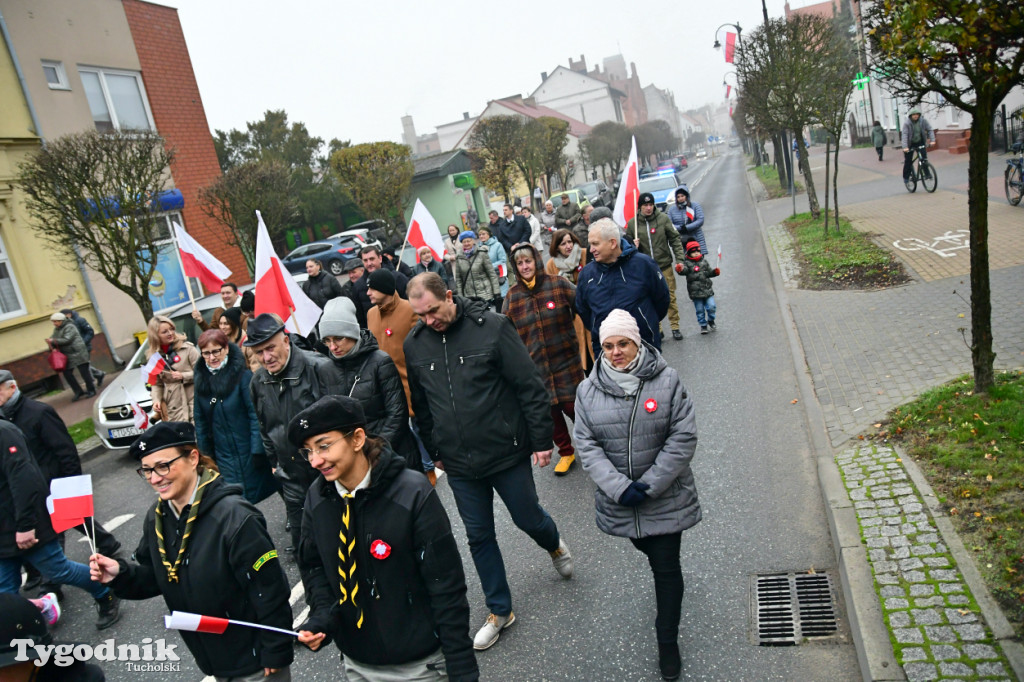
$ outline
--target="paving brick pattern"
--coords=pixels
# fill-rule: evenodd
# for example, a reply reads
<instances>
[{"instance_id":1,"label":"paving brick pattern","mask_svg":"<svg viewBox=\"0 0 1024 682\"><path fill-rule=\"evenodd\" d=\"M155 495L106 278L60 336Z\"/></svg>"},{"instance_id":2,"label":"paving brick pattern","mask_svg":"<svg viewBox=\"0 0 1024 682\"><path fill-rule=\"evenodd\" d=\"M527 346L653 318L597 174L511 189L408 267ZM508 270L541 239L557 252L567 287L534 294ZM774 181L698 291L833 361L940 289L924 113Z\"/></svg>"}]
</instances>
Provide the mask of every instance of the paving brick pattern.
<instances>
[{"instance_id":1,"label":"paving brick pattern","mask_svg":"<svg viewBox=\"0 0 1024 682\"><path fill-rule=\"evenodd\" d=\"M862 539L867 548L886 622L890 630L897 658L909 680L1011 680L1010 668L986 625L970 592L919 494L912 484L898 456L892 449L871 445L842 450L835 458L859 521Z\"/></svg>"}]
</instances>

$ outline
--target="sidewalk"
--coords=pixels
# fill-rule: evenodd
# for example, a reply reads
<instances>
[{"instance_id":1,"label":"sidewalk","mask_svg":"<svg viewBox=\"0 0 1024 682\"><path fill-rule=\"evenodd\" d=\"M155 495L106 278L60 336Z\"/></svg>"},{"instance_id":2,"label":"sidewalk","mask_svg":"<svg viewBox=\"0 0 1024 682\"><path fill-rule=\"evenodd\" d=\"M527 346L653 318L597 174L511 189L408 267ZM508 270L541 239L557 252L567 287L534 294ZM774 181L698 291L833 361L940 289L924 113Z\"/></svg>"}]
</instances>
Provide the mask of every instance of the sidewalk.
<instances>
[{"instance_id":1,"label":"sidewalk","mask_svg":"<svg viewBox=\"0 0 1024 682\"><path fill-rule=\"evenodd\" d=\"M770 253L774 256L779 300L796 331L794 354L806 363L809 381L804 382L804 399L812 432L823 427L829 442L819 441L819 471L858 646L862 651L865 679L1010 679L1024 671L1024 650L985 586L928 484L915 465L890 448L866 445L855 437L883 419L889 410L914 398L924 390L971 371L969 257L957 230L966 228L966 158L934 153L941 189L933 195L910 194L900 187L902 156L879 164L873 149L840 152L840 206L842 214L900 257L915 279L911 284L880 291L803 291L794 286L786 231L777 224L792 211L790 198L758 204ZM992 315L997 370L1024 366L1024 214L1005 204L1000 186L990 197ZM999 156L991 156L990 178L1003 171ZM825 165L820 154L811 156L812 168ZM806 210L806 197L797 197L798 210ZM898 671L886 664L895 657ZM823 176L818 195L823 200Z\"/></svg>"}]
</instances>

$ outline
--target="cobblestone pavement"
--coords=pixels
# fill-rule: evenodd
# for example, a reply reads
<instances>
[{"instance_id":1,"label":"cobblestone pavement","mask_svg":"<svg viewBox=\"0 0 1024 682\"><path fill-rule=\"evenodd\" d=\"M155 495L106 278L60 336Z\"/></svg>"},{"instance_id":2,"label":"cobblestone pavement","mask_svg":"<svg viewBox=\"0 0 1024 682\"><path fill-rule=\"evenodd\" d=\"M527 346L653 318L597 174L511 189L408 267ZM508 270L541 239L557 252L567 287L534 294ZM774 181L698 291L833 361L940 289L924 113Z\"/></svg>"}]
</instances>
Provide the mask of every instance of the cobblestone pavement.
<instances>
[{"instance_id":1,"label":"cobblestone pavement","mask_svg":"<svg viewBox=\"0 0 1024 682\"><path fill-rule=\"evenodd\" d=\"M1011 680L1009 667L954 559L896 453L888 447L864 446L840 451L835 458L859 521L862 537L866 545L885 619L891 633L895 653L909 680Z\"/></svg>"}]
</instances>

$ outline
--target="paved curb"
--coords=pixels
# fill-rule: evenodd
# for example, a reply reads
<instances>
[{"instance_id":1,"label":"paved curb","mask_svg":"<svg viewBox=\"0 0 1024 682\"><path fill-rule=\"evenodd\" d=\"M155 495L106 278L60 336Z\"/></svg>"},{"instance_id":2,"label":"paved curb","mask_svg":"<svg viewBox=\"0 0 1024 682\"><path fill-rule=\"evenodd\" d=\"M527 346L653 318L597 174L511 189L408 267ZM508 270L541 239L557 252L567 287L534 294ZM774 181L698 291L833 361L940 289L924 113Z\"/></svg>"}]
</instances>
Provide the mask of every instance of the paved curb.
<instances>
[{"instance_id":1,"label":"paved curb","mask_svg":"<svg viewBox=\"0 0 1024 682\"><path fill-rule=\"evenodd\" d=\"M917 489L929 511L935 524L954 559L986 622L1018 679L1024 680L1024 646L1016 640L1015 632L989 591L971 555L966 549L925 476L915 462L896 444L889 444L899 456L906 471Z\"/></svg>"},{"instance_id":2,"label":"paved curb","mask_svg":"<svg viewBox=\"0 0 1024 682\"><path fill-rule=\"evenodd\" d=\"M760 181L748 171L747 184L753 200L774 289L789 343L812 446L817 454L816 465L837 561L837 566L852 636L864 680L906 680L905 676L896 659L882 615L881 605L874 589L874 579L860 535L859 523L844 485L829 442L822 413L811 384L803 349L789 305L781 273L758 205L753 183Z\"/></svg>"}]
</instances>

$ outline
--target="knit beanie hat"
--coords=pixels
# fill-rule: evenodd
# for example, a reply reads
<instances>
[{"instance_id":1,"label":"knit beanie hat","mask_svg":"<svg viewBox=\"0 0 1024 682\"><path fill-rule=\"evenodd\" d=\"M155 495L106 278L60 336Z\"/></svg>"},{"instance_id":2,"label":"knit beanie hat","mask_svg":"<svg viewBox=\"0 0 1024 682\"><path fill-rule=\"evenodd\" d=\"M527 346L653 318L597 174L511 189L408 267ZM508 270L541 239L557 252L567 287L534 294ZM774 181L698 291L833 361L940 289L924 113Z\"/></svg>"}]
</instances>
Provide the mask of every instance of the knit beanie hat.
<instances>
[{"instance_id":1,"label":"knit beanie hat","mask_svg":"<svg viewBox=\"0 0 1024 682\"><path fill-rule=\"evenodd\" d=\"M599 335L600 342L603 343L608 337L615 336L621 336L630 339L640 348L642 342L638 326L635 319L627 312L621 309L614 309L609 313L600 326Z\"/></svg>"},{"instance_id":2,"label":"knit beanie hat","mask_svg":"<svg viewBox=\"0 0 1024 682\"><path fill-rule=\"evenodd\" d=\"M345 296L339 296L327 302L318 326L321 337L340 337L354 339L360 339L360 328L356 316L355 306L352 300Z\"/></svg>"},{"instance_id":3,"label":"knit beanie hat","mask_svg":"<svg viewBox=\"0 0 1024 682\"><path fill-rule=\"evenodd\" d=\"M476 233L470 230L467 230L460 233L458 238L460 242L465 239L470 238L475 240L477 237Z\"/></svg>"},{"instance_id":4,"label":"knit beanie hat","mask_svg":"<svg viewBox=\"0 0 1024 682\"><path fill-rule=\"evenodd\" d=\"M368 280L368 288L372 289L386 295L393 295L396 290L396 279L393 272L385 268L379 268L369 275Z\"/></svg>"}]
</instances>

